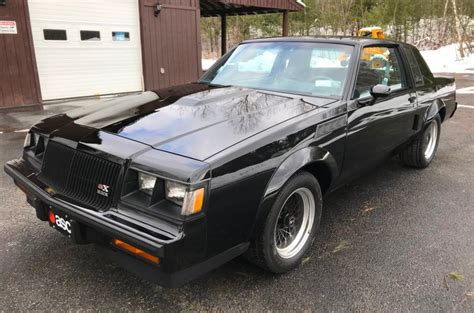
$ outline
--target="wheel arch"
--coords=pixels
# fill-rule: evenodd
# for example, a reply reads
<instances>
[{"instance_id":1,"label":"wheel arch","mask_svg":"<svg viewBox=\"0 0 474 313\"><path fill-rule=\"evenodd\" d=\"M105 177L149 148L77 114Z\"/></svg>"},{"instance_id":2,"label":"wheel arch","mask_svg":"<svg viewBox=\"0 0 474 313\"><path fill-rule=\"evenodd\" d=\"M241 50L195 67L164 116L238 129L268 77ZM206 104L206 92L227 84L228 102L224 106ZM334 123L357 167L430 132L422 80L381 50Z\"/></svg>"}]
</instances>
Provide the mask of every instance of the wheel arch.
<instances>
[{"instance_id":1,"label":"wheel arch","mask_svg":"<svg viewBox=\"0 0 474 313\"><path fill-rule=\"evenodd\" d=\"M425 114L425 118L424 119L425 123L429 122L430 121L438 114L440 115L441 121L442 122L444 121L446 114L446 106L443 100L441 99L437 99L433 101L433 102L428 108Z\"/></svg>"},{"instance_id":2,"label":"wheel arch","mask_svg":"<svg viewBox=\"0 0 474 313\"><path fill-rule=\"evenodd\" d=\"M323 195L328 191L330 186L333 179L333 175L329 166L329 165L322 161L314 161L304 166L297 171L296 173L306 171L313 175L318 181L320 185L321 191Z\"/></svg>"},{"instance_id":3,"label":"wheel arch","mask_svg":"<svg viewBox=\"0 0 474 313\"><path fill-rule=\"evenodd\" d=\"M338 170L337 162L330 152L323 148L315 146L311 146L298 150L285 159L279 166L271 178L267 186L264 196L267 196L279 190L292 176L301 171L307 171L314 175L320 184L323 194L328 190L334 178L337 174Z\"/></svg>"},{"instance_id":4,"label":"wheel arch","mask_svg":"<svg viewBox=\"0 0 474 313\"><path fill-rule=\"evenodd\" d=\"M338 166L336 160L330 152L323 148L315 146L310 146L299 150L293 153L282 162L270 179L268 183L257 212L255 222L249 235L253 237L258 229L258 225L262 225L275 200L277 193L289 179L299 172L306 171L313 175L318 181L320 185L322 194L328 191L338 172Z\"/></svg>"}]
</instances>

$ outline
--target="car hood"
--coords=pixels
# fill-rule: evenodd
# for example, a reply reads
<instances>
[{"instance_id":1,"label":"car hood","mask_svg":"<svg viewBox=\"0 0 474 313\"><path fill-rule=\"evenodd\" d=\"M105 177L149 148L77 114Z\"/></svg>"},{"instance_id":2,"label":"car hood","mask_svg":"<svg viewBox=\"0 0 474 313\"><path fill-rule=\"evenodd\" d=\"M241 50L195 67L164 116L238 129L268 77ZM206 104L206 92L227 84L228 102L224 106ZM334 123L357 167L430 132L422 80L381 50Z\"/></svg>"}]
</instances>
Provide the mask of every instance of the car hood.
<instances>
[{"instance_id":1,"label":"car hood","mask_svg":"<svg viewBox=\"0 0 474 313\"><path fill-rule=\"evenodd\" d=\"M154 92L146 92L139 95L107 101L95 107L87 107L67 113L65 118L72 119L74 124L129 139L152 147L156 149L203 161L225 149L258 133L311 110L335 101L330 99L313 98L309 101L299 96L261 91L237 87L212 87L202 84L191 84Z\"/></svg>"}]
</instances>

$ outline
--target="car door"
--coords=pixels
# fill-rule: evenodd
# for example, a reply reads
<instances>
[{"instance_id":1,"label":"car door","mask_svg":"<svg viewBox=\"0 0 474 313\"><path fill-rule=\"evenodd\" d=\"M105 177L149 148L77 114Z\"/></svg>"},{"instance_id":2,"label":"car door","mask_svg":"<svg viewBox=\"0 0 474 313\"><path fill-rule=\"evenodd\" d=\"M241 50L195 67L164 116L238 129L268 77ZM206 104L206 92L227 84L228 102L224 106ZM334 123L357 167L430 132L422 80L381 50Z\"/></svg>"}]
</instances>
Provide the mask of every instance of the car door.
<instances>
[{"instance_id":1,"label":"car door","mask_svg":"<svg viewBox=\"0 0 474 313\"><path fill-rule=\"evenodd\" d=\"M346 146L343 167L343 177L352 177L360 174L391 155L396 147L408 140L414 133L415 112L417 104L415 91L412 86L410 76L397 46L371 46L362 48L352 100L348 106L348 118ZM390 95L378 98L372 103L373 98L370 94L370 88L378 84L382 84L390 87L391 91Z\"/></svg>"}]
</instances>

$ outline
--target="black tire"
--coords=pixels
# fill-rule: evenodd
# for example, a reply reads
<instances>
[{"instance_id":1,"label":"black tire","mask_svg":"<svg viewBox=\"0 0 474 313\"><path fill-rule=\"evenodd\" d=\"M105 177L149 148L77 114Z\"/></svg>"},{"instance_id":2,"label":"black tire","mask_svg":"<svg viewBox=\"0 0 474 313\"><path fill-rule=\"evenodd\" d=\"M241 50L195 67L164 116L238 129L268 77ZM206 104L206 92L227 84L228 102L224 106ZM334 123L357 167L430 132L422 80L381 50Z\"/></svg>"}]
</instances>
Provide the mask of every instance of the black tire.
<instances>
[{"instance_id":1,"label":"black tire","mask_svg":"<svg viewBox=\"0 0 474 313\"><path fill-rule=\"evenodd\" d=\"M438 147L441 130L441 120L439 114L438 114L428 123L425 126L423 130L417 138L407 147L399 154L400 159L405 165L417 168L427 168L434 158ZM429 141L432 136L430 133L431 127L436 128L436 136L434 144L432 153L427 156L425 152L427 152L427 148Z\"/></svg>"},{"instance_id":2,"label":"black tire","mask_svg":"<svg viewBox=\"0 0 474 313\"><path fill-rule=\"evenodd\" d=\"M282 188L277 196L275 201L266 218L258 228L255 238L245 256L250 261L266 270L276 273L285 273L299 266L314 240L315 236L320 224L322 209L322 195L319 183L315 177L309 173L305 172L301 172L290 179ZM277 233L280 228L278 223L282 221L280 213L283 212L283 207L290 198L293 201L297 201L295 208L304 203L311 203L310 195L314 200L314 219L308 218L305 224L303 216L299 230L303 229L303 235L297 245L298 249L294 249L295 256L287 257L282 257L279 253L277 247ZM305 199L309 200L304 202L302 197L299 193L304 191ZM311 225L311 229L303 228ZM292 196L296 196L295 200L293 200ZM301 232L296 231L297 234Z\"/></svg>"}]
</instances>

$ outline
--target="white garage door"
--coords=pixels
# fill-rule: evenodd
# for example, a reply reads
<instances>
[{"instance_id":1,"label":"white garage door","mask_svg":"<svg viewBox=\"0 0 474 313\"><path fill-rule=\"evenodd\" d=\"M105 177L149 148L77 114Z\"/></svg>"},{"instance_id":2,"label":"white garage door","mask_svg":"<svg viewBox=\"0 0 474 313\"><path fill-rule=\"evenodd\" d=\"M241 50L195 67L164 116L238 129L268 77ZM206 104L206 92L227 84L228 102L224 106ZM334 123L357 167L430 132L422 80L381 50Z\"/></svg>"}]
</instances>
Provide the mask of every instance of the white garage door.
<instances>
[{"instance_id":1,"label":"white garage door","mask_svg":"<svg viewBox=\"0 0 474 313\"><path fill-rule=\"evenodd\" d=\"M43 100L99 95L138 91L143 90L138 0L29 0L29 8L33 34L34 45Z\"/></svg>"}]
</instances>

